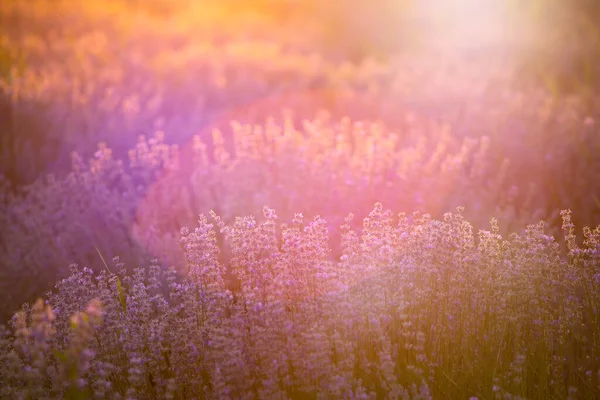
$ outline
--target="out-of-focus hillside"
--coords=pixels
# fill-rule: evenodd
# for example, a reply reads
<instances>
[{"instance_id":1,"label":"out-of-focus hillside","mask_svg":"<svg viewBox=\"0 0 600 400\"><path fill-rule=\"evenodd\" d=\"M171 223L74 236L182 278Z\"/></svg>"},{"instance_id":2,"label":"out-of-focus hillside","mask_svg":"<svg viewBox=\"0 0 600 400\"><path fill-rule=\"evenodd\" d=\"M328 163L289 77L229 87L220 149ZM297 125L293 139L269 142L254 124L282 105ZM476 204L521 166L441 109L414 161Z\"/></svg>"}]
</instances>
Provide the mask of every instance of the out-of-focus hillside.
<instances>
[{"instance_id":1,"label":"out-of-focus hillside","mask_svg":"<svg viewBox=\"0 0 600 400\"><path fill-rule=\"evenodd\" d=\"M444 102L450 107L442 112L449 115L456 95L440 85L430 89L431 81L441 80L444 86L457 78L454 71L474 79L475 84L526 87L551 91L557 96L575 91L589 98L597 82L598 32L593 23L598 8L581 0L580 5L555 1L543 8L538 1L514 4L508 1L503 9L484 8L488 2L455 1L455 10L438 1L381 0L374 3L360 0L326 2L281 0L165 1L85 1L9 0L0 5L0 79L1 83L0 110L4 127L1 171L15 183L27 183L56 166L65 169L70 151L90 152L90 144L106 139L118 150L134 144L138 134L163 129L178 142L217 120L245 117L254 105L271 96L311 96L311 102L333 110L348 86L360 97L373 88L388 93L399 86L388 77L403 79L403 97L390 99L398 104L417 103L421 112L436 113ZM358 67L371 59L374 67ZM436 91L435 100L423 93ZM461 96L470 88L457 90ZM366 117L380 118L376 112ZM280 107L293 106L282 101Z\"/></svg>"}]
</instances>

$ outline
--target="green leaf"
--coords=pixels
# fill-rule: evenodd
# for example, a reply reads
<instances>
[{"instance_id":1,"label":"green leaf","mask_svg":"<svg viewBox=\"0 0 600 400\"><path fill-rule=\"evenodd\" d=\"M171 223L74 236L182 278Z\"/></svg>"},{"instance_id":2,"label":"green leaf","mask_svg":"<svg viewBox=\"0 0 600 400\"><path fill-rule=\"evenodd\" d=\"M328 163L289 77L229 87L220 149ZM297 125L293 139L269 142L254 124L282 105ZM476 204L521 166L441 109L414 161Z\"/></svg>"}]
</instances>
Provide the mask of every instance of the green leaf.
<instances>
[{"instance_id":1,"label":"green leaf","mask_svg":"<svg viewBox=\"0 0 600 400\"><path fill-rule=\"evenodd\" d=\"M96 245L94 245L94 247L96 250L104 265L107 271L111 274L113 274L112 273L103 257L100 251Z\"/></svg>"},{"instance_id":2,"label":"green leaf","mask_svg":"<svg viewBox=\"0 0 600 400\"><path fill-rule=\"evenodd\" d=\"M83 400L88 399L92 397L90 392L89 389L82 389L72 386L67 389L67 390L64 398L70 400Z\"/></svg>"},{"instance_id":3,"label":"green leaf","mask_svg":"<svg viewBox=\"0 0 600 400\"><path fill-rule=\"evenodd\" d=\"M53 354L55 357L60 363L65 364L68 362L68 356L66 352L57 350L53 350Z\"/></svg>"},{"instance_id":4,"label":"green leaf","mask_svg":"<svg viewBox=\"0 0 600 400\"><path fill-rule=\"evenodd\" d=\"M123 288L121 284L120 280L117 276L117 288L119 297L119 301L123 310L123 312L126 312L126 301Z\"/></svg>"},{"instance_id":5,"label":"green leaf","mask_svg":"<svg viewBox=\"0 0 600 400\"><path fill-rule=\"evenodd\" d=\"M89 323L89 315L85 313L81 313L80 316L83 321L85 324ZM79 326L79 325L75 319L72 319L71 322L71 329L76 330Z\"/></svg>"},{"instance_id":6,"label":"green leaf","mask_svg":"<svg viewBox=\"0 0 600 400\"><path fill-rule=\"evenodd\" d=\"M123 287L118 276L117 277L117 288L119 301L121 305L123 312L126 312L126 301ZM107 264L100 251L95 244L94 246L106 269L111 275L112 273Z\"/></svg>"}]
</instances>

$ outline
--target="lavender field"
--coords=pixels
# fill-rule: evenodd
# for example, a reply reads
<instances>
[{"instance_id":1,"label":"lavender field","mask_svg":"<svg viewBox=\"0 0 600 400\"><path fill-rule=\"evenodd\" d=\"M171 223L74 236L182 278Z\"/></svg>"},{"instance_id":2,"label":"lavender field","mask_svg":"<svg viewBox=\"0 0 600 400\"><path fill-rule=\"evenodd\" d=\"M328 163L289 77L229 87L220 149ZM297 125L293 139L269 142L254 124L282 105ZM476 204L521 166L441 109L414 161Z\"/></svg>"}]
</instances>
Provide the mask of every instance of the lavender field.
<instances>
[{"instance_id":1,"label":"lavender field","mask_svg":"<svg viewBox=\"0 0 600 400\"><path fill-rule=\"evenodd\" d=\"M600 399L600 28L600 8L593 1L391 0L203 0L5 0L0 3L0 399Z\"/></svg>"}]
</instances>

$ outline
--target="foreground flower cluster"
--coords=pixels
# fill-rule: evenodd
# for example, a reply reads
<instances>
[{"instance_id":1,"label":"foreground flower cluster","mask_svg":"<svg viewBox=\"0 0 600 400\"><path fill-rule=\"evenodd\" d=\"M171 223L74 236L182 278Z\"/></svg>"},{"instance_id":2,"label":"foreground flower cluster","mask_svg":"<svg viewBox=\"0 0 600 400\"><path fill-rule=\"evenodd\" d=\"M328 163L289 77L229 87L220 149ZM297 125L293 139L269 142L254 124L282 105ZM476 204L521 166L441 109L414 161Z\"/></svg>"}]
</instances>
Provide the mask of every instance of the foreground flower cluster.
<instances>
[{"instance_id":1,"label":"foreground flower cluster","mask_svg":"<svg viewBox=\"0 0 600 400\"><path fill-rule=\"evenodd\" d=\"M351 229L352 214L347 217L342 229L340 262L331 261L327 225L319 216L308 222L298 213L287 223L279 224L274 210L264 207L263 218L240 217L228 225L218 215L200 216L196 229L183 228L181 243L188 273L183 277L154 263L129 274L118 258L99 275L72 264L70 276L58 283L46 302L41 300L17 313L0 341L1 398L164 398L267 398L278 399L337 398L375 399L484 398L500 399L595 398L600 392L600 334L597 308L600 304L600 228L584 230L585 246L578 248L569 212L562 213L566 247L564 259L554 238L544 233L544 223L529 226L523 235L500 236L496 220L476 235L460 209L437 220L426 214L395 215L378 203L364 220L362 235Z\"/></svg>"}]
</instances>

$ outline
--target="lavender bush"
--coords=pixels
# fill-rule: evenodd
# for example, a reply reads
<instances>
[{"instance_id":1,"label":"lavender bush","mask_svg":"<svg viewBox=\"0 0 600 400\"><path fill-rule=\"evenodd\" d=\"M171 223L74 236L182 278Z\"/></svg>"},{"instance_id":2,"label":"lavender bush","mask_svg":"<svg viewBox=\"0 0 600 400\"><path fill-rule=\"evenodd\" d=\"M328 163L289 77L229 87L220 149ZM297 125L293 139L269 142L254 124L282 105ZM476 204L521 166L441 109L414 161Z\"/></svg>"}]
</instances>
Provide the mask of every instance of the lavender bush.
<instances>
[{"instance_id":1,"label":"lavender bush","mask_svg":"<svg viewBox=\"0 0 600 400\"><path fill-rule=\"evenodd\" d=\"M68 265L74 261L97 271L103 267L96 248L109 254L123 254L124 260L134 264L157 256L166 264L182 265L183 256L177 245L181 227L193 223L197 214L214 210L230 223L238 215L260 212L264 203L280 209L283 218L293 218L292 210L301 210L309 218L320 215L328 221L333 240L333 256L340 257L339 226L350 211L364 217L372 204L381 198L409 209L425 209L438 216L446 209L466 203L470 214L483 227L482 215L496 214L509 230L524 227L529 220L540 216L518 209L514 192L507 184L506 167L495 173L489 154L489 139L460 139L452 136L447 128L429 124L412 134L398 135L377 123L353 122L347 118L338 121L324 115L297 127L289 116L280 125L274 121L255 126L233 123L233 144L229 150L220 131L213 131L212 152L198 135L187 146L166 145L162 133L150 138L140 137L127 162L114 158L111 149L101 144L93 158L86 163L76 154L72 154L72 171L66 176L50 176L16 193L4 192L6 208L2 214L4 247L0 252L4 287L3 302L9 315L22 303L49 289L55 280L66 276ZM530 190L528 202L535 200L535 192Z\"/></svg>"},{"instance_id":2,"label":"lavender bush","mask_svg":"<svg viewBox=\"0 0 600 400\"><path fill-rule=\"evenodd\" d=\"M364 220L362 235L351 229L352 214L341 228L343 253L338 262L331 261L326 221L319 217L307 222L297 213L289 223L279 224L274 210L264 207L263 218L241 217L227 225L217 214L201 215L196 228L181 230L187 275L182 278L154 263L127 276L118 257L100 275L72 264L70 276L59 283L46 302L41 300L17 313L1 342L0 380L5 398L420 398L594 398L600 391L598 310L600 287L600 228L585 230L585 247L576 244L569 212L562 213L568 258L561 258L558 242L546 233L543 223L528 226L523 235L500 236L498 222L492 218L491 229L474 234L472 225L463 217L461 208L437 221L427 214L395 215L378 203ZM227 247L228 260L221 258Z\"/></svg>"}]
</instances>

